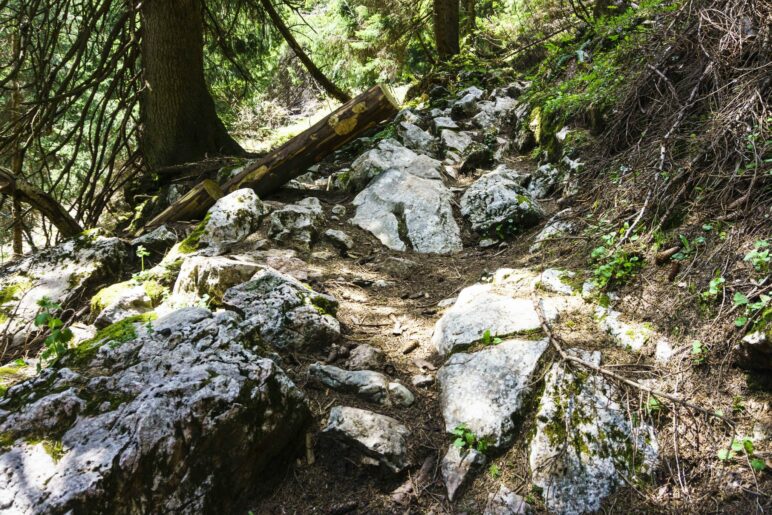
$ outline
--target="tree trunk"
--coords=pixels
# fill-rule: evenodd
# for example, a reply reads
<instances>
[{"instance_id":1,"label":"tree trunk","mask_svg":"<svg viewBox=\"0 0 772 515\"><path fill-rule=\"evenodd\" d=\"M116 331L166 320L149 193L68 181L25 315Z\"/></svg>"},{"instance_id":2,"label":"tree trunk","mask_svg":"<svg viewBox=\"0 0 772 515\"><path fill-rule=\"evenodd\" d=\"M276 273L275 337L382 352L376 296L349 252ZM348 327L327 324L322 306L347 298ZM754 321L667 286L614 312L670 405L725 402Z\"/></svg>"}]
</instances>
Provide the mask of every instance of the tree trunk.
<instances>
[{"instance_id":1,"label":"tree trunk","mask_svg":"<svg viewBox=\"0 0 772 515\"><path fill-rule=\"evenodd\" d=\"M151 228L170 221L199 218L220 196L245 187L253 188L261 197L276 191L288 181L306 172L307 168L382 121L397 114L399 106L384 86L378 85L358 96L263 158L251 162L220 188L211 180L200 183L148 223L144 228Z\"/></svg>"},{"instance_id":2,"label":"tree trunk","mask_svg":"<svg viewBox=\"0 0 772 515\"><path fill-rule=\"evenodd\" d=\"M200 0L147 0L141 5L142 33L141 47L145 85L141 105L143 128L141 147L147 164L152 168L197 161L209 155L244 154L243 149L230 137L216 112L214 102L206 86L203 69L203 26Z\"/></svg>"},{"instance_id":3,"label":"tree trunk","mask_svg":"<svg viewBox=\"0 0 772 515\"><path fill-rule=\"evenodd\" d=\"M459 44L459 0L434 0L434 30L437 52L442 62L459 53L460 49Z\"/></svg>"},{"instance_id":4,"label":"tree trunk","mask_svg":"<svg viewBox=\"0 0 772 515\"><path fill-rule=\"evenodd\" d=\"M282 35L286 42L314 79L327 93L338 100L343 103L347 102L351 99L350 95L343 91L336 85L317 67L295 39L293 35L273 6L271 0L262 0L262 4L265 10L271 19L273 24Z\"/></svg>"}]
</instances>

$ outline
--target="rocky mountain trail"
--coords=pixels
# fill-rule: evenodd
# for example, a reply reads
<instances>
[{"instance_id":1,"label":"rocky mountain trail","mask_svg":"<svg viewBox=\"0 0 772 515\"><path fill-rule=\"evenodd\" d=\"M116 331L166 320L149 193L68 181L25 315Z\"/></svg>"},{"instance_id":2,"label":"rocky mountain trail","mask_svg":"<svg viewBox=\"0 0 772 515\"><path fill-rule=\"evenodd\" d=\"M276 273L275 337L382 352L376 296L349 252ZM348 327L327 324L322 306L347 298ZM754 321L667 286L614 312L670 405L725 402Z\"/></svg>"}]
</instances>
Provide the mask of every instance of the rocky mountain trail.
<instances>
[{"instance_id":1,"label":"rocky mountain trail","mask_svg":"<svg viewBox=\"0 0 772 515\"><path fill-rule=\"evenodd\" d=\"M602 509L611 498L618 509L657 501L629 495L637 482L656 482L661 453L656 426L629 405L631 393L607 379L559 358L544 330L534 299L541 299L547 321L569 346L567 351L597 365L663 364L683 352L651 324L624 313L615 295L599 296L575 262L553 269L565 240L587 221L571 207L571 174L579 161L537 165L519 153L535 135L517 119L523 116L519 96L524 83L488 91L475 87L432 100L432 107L403 110L385 133L351 144L265 201L243 188L219 199L200 223L166 225L132 242L99 236L76 239L1 269L3 311L7 316L4 361L22 359L16 370L2 376L5 394L0 401L0 476L9 485L0 498L0 508L12 512L100 511L116 501L128 511L250 510L254 513L532 513L591 513ZM60 359L33 378L33 344L45 335L30 328L43 295L65 308L85 328ZM391 495L417 474L420 478L407 494ZM151 252L147 262L137 259L139 245Z\"/></svg>"}]
</instances>

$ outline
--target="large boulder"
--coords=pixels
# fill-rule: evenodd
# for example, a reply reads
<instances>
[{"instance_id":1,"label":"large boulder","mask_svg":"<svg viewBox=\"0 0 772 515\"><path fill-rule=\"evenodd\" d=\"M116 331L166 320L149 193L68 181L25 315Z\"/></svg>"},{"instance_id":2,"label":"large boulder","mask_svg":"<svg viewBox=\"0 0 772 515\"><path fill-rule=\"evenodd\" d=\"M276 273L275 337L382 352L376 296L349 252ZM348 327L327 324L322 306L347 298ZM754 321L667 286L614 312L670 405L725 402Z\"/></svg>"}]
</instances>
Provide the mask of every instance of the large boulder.
<instances>
[{"instance_id":1,"label":"large boulder","mask_svg":"<svg viewBox=\"0 0 772 515\"><path fill-rule=\"evenodd\" d=\"M265 213L265 207L252 189L244 188L235 191L219 199L209 210L202 225L199 229L198 243L210 247L215 253L219 253L231 246L242 241L259 227L261 220Z\"/></svg>"},{"instance_id":2,"label":"large boulder","mask_svg":"<svg viewBox=\"0 0 772 515\"><path fill-rule=\"evenodd\" d=\"M228 289L223 297L223 304L243 314L245 319L243 325L253 334L276 348L297 351L319 350L336 341L340 336L340 325L335 316L338 304L334 298L314 291L297 280L267 267L259 271L250 281Z\"/></svg>"},{"instance_id":3,"label":"large boulder","mask_svg":"<svg viewBox=\"0 0 772 515\"><path fill-rule=\"evenodd\" d=\"M476 342L480 342L485 338L507 337L512 335L533 333L541 330L541 323L530 296L537 276L525 270L499 269L489 282L475 284L464 289L460 292L454 304L449 308L435 325L432 341L440 354L445 355L461 350ZM551 299L545 299L545 315L551 320L557 317L558 312Z\"/></svg>"},{"instance_id":4,"label":"large boulder","mask_svg":"<svg viewBox=\"0 0 772 515\"><path fill-rule=\"evenodd\" d=\"M651 473L657 462L658 446L652 427L643 421L632 422L626 407L620 403L620 393L615 386L601 376L573 366L569 368L565 363L555 363L546 376L546 383L536 417L536 431L530 445L530 465L533 483L540 488L548 510L553 513L578 514L598 511L604 498L611 494L618 485L633 483ZM569 350L585 360L600 366L600 352Z\"/></svg>"},{"instance_id":5,"label":"large boulder","mask_svg":"<svg viewBox=\"0 0 772 515\"><path fill-rule=\"evenodd\" d=\"M417 252L424 253L450 254L461 250L462 246L459 228L453 216L453 193L438 179L414 174L413 171L389 170L379 176L364 190L355 197L353 203L357 208L353 223L372 233L385 245L394 250L403 251L410 247Z\"/></svg>"},{"instance_id":6,"label":"large boulder","mask_svg":"<svg viewBox=\"0 0 772 515\"><path fill-rule=\"evenodd\" d=\"M409 430L402 424L391 417L352 407L335 406L331 409L328 423L322 432L322 436L339 445L356 460L363 465L376 466L389 473L399 473L409 465L408 446Z\"/></svg>"},{"instance_id":7,"label":"large boulder","mask_svg":"<svg viewBox=\"0 0 772 515\"><path fill-rule=\"evenodd\" d=\"M86 233L66 241L56 246L28 256L0 267L0 322L3 326L4 334L8 335L6 358L24 350L24 345L36 330L33 321L39 309L38 302L45 297L67 308L82 298L86 298L105 282L112 282L132 266L129 244L117 238L109 238Z\"/></svg>"},{"instance_id":8,"label":"large boulder","mask_svg":"<svg viewBox=\"0 0 772 515\"><path fill-rule=\"evenodd\" d=\"M393 139L386 139L379 142L378 146L359 156L352 164L348 179L349 187L355 191L361 190L372 180L387 171L391 170L410 173L417 176L432 179L441 179L440 162L425 155L417 153L401 145Z\"/></svg>"},{"instance_id":9,"label":"large boulder","mask_svg":"<svg viewBox=\"0 0 772 515\"><path fill-rule=\"evenodd\" d=\"M467 428L480 440L484 440L491 448L500 449L510 443L514 438L515 422L530 392L538 362L548 345L547 340L507 340L470 354L460 353L452 355L438 373L437 378L440 389L440 405L447 433L451 433L460 426Z\"/></svg>"},{"instance_id":10,"label":"large boulder","mask_svg":"<svg viewBox=\"0 0 772 515\"><path fill-rule=\"evenodd\" d=\"M518 233L538 223L544 216L544 211L521 184L524 178L518 173L504 168L500 168L483 176L472 184L461 198L461 213L470 222L472 229L481 234L487 234L504 237Z\"/></svg>"},{"instance_id":11,"label":"large boulder","mask_svg":"<svg viewBox=\"0 0 772 515\"><path fill-rule=\"evenodd\" d=\"M200 299L206 299L216 305L220 303L225 292L231 287L247 281L258 271L260 265L251 260L225 256L190 256L183 261L172 292L175 297L184 297L196 301Z\"/></svg>"},{"instance_id":12,"label":"large boulder","mask_svg":"<svg viewBox=\"0 0 772 515\"><path fill-rule=\"evenodd\" d=\"M321 227L325 220L325 216L320 201L314 197L308 197L298 202L273 211L270 215L269 237L277 241L287 243L302 250L308 251L317 238Z\"/></svg>"},{"instance_id":13,"label":"large boulder","mask_svg":"<svg viewBox=\"0 0 772 515\"><path fill-rule=\"evenodd\" d=\"M184 309L156 322L154 331L147 331L142 324L115 336L84 343L56 367L44 370L37 378L12 386L0 403L0 433L3 437L0 453L0 505L7 513L201 513L236 510L245 499L255 493L255 485L273 477L272 464L303 429L310 415L302 394L272 361L258 357L245 346L249 340L240 328L239 317L230 311L216 314L193 308L196 316L187 316Z\"/></svg>"}]
</instances>

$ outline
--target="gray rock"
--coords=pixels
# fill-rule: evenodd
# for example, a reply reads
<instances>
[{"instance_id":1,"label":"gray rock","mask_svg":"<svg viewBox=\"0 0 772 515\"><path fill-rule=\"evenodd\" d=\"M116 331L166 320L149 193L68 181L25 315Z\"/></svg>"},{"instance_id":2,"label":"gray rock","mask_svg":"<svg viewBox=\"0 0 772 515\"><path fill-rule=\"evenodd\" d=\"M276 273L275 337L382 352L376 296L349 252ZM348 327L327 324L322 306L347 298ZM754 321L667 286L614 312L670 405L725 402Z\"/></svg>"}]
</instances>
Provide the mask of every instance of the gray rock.
<instances>
[{"instance_id":1,"label":"gray rock","mask_svg":"<svg viewBox=\"0 0 772 515\"><path fill-rule=\"evenodd\" d=\"M485 92L479 88L475 86L470 86L456 93L458 98L463 98L467 96L470 96L475 99L481 99L485 94Z\"/></svg>"},{"instance_id":2,"label":"gray rock","mask_svg":"<svg viewBox=\"0 0 772 515\"><path fill-rule=\"evenodd\" d=\"M540 288L546 291L568 295L574 294L574 288L569 282L577 275L573 272L564 270L550 268L543 271L538 278Z\"/></svg>"},{"instance_id":3,"label":"gray rock","mask_svg":"<svg viewBox=\"0 0 772 515\"><path fill-rule=\"evenodd\" d=\"M200 243L211 248L216 252L222 252L230 246L242 241L259 227L261 220L265 213L265 207L252 189L244 188L235 191L219 199L208 211L207 220L200 238Z\"/></svg>"},{"instance_id":4,"label":"gray rock","mask_svg":"<svg viewBox=\"0 0 772 515\"><path fill-rule=\"evenodd\" d=\"M402 122L397 127L397 132L405 146L417 152L429 155L435 155L437 148L436 141L432 135L412 123Z\"/></svg>"},{"instance_id":5,"label":"gray rock","mask_svg":"<svg viewBox=\"0 0 772 515\"><path fill-rule=\"evenodd\" d=\"M309 368L309 375L333 390L345 393L351 393L371 402L389 404L389 380L384 374L368 370L361 370L351 371L328 365L314 363Z\"/></svg>"},{"instance_id":6,"label":"gray rock","mask_svg":"<svg viewBox=\"0 0 772 515\"><path fill-rule=\"evenodd\" d=\"M546 240L554 238L558 238L562 235L567 234L572 234L575 230L575 225L569 220L574 211L568 208L557 213L550 218L545 226L537 235L534 239L534 242L530 248L530 252L535 252L539 250Z\"/></svg>"},{"instance_id":7,"label":"gray rock","mask_svg":"<svg viewBox=\"0 0 772 515\"><path fill-rule=\"evenodd\" d=\"M410 259L393 256L388 256L376 265L376 269L381 272L400 278L409 278L414 273L418 266L418 263Z\"/></svg>"},{"instance_id":8,"label":"gray rock","mask_svg":"<svg viewBox=\"0 0 772 515\"><path fill-rule=\"evenodd\" d=\"M45 297L67 308L91 295L95 286L114 281L115 272L133 267L129 244L117 238L108 238L97 236L91 231L53 247L24 257L0 267L0 289L3 293L0 306L0 314L4 320L3 330L7 337L5 358L12 358L37 329L32 322L39 310L38 301Z\"/></svg>"},{"instance_id":9,"label":"gray rock","mask_svg":"<svg viewBox=\"0 0 772 515\"><path fill-rule=\"evenodd\" d=\"M625 484L622 478L634 483L638 475L650 474L657 462L658 447L652 427L642 420L634 428L629 419L627 409L620 403L618 389L599 375L588 374L583 370L574 371L561 363L555 363L546 376L546 384L536 418L536 432L530 444L530 465L533 483L541 488L549 512L565 514L578 514L598 511L604 498L611 494L617 486ZM600 352L571 351L582 358L599 366Z\"/></svg>"},{"instance_id":10,"label":"gray rock","mask_svg":"<svg viewBox=\"0 0 772 515\"><path fill-rule=\"evenodd\" d=\"M465 95L455 102L451 108L451 116L454 120L458 120L470 117L476 114L479 109L477 100L481 97L471 93Z\"/></svg>"},{"instance_id":11,"label":"gray rock","mask_svg":"<svg viewBox=\"0 0 772 515\"><path fill-rule=\"evenodd\" d=\"M625 349L636 351L640 351L646 343L653 339L655 333L651 324L631 321L623 321L621 318L622 313L612 309L598 306L596 310L596 318L600 329L609 334L617 345Z\"/></svg>"},{"instance_id":12,"label":"gray rock","mask_svg":"<svg viewBox=\"0 0 772 515\"><path fill-rule=\"evenodd\" d=\"M347 211L345 206L340 204L335 204L331 209L331 213L334 215L341 217L345 216L345 215Z\"/></svg>"},{"instance_id":13,"label":"gray rock","mask_svg":"<svg viewBox=\"0 0 772 515\"><path fill-rule=\"evenodd\" d=\"M506 169L499 169L483 176L472 184L461 198L461 211L464 217L469 220L473 230L481 234L490 233L507 236L517 233L538 223L544 216L544 211L539 205L520 184L521 176Z\"/></svg>"},{"instance_id":14,"label":"gray rock","mask_svg":"<svg viewBox=\"0 0 772 515\"><path fill-rule=\"evenodd\" d=\"M321 204L316 197L308 197L298 202L273 211L270 215L270 224L268 236L277 241L289 244L303 250L308 251L316 240L321 226L326 221Z\"/></svg>"},{"instance_id":15,"label":"gray rock","mask_svg":"<svg viewBox=\"0 0 772 515\"><path fill-rule=\"evenodd\" d=\"M520 496L516 494L502 484L496 494L489 494L488 501L483 515L529 515L535 513L535 510Z\"/></svg>"},{"instance_id":16,"label":"gray rock","mask_svg":"<svg viewBox=\"0 0 772 515\"><path fill-rule=\"evenodd\" d=\"M349 369L355 370L372 369L379 370L385 365L385 355L381 350L367 344L361 344L351 350L346 365Z\"/></svg>"},{"instance_id":17,"label":"gray rock","mask_svg":"<svg viewBox=\"0 0 772 515\"><path fill-rule=\"evenodd\" d=\"M99 328L102 328L132 316L144 313L153 310L153 305L152 300L142 284L132 286L127 283L123 283L127 286L112 296L111 301L98 315L94 320L94 325Z\"/></svg>"},{"instance_id":18,"label":"gray rock","mask_svg":"<svg viewBox=\"0 0 772 515\"><path fill-rule=\"evenodd\" d=\"M176 325L173 338L156 331L119 344L107 343L82 350L78 359L60 361L61 368L47 368L40 376L12 387L0 402L0 429L9 443L0 452L1 485L0 504L7 513L83 513L130 512L201 513L238 510L256 484L267 481L279 456L303 429L310 416L302 394L273 362L254 355L234 313L208 314L194 324ZM162 327L172 322L159 320Z\"/></svg>"},{"instance_id":19,"label":"gray rock","mask_svg":"<svg viewBox=\"0 0 772 515\"><path fill-rule=\"evenodd\" d=\"M176 234L165 225L162 225L149 232L131 241L131 246L136 249L140 246L144 247L152 254L145 261L151 260L156 257L162 256L168 250L177 242L178 238Z\"/></svg>"},{"instance_id":20,"label":"gray rock","mask_svg":"<svg viewBox=\"0 0 772 515\"><path fill-rule=\"evenodd\" d=\"M375 179L369 186L355 197L353 204L358 207L352 222L360 227L373 233L383 244L392 249L403 251L410 247L418 253L450 254L461 250L462 246L459 228L454 219L452 206L453 194L440 180L421 177L405 171L389 170Z\"/></svg>"},{"instance_id":21,"label":"gray rock","mask_svg":"<svg viewBox=\"0 0 772 515\"><path fill-rule=\"evenodd\" d=\"M251 280L227 290L223 298L223 304L236 310L244 315L244 327L264 341L280 349L287 349L295 351L304 351L323 348L336 341L340 336L340 324L334 316L337 309L337 302L333 297L315 292L295 279L270 268L265 268L257 273Z\"/></svg>"},{"instance_id":22,"label":"gray rock","mask_svg":"<svg viewBox=\"0 0 772 515\"><path fill-rule=\"evenodd\" d=\"M401 145L393 139L385 139L380 142L377 147L363 154L352 163L348 182L355 191L361 190L372 180L387 171L392 170L409 173L416 176L432 179L441 179L440 162L429 157L415 152Z\"/></svg>"},{"instance_id":23,"label":"gray rock","mask_svg":"<svg viewBox=\"0 0 772 515\"><path fill-rule=\"evenodd\" d=\"M463 161L460 168L461 173L471 173L478 169L488 169L493 163L493 153L489 147L481 143L473 142L465 149L463 156Z\"/></svg>"},{"instance_id":24,"label":"gray rock","mask_svg":"<svg viewBox=\"0 0 772 515\"><path fill-rule=\"evenodd\" d=\"M765 370L772 370L772 345L767 334L761 331L755 331L745 335L736 347L736 358L737 364L746 369Z\"/></svg>"},{"instance_id":25,"label":"gray rock","mask_svg":"<svg viewBox=\"0 0 772 515\"><path fill-rule=\"evenodd\" d=\"M528 185L528 191L531 196L536 199L541 199L546 197L553 192L558 181L560 173L560 171L549 163L541 166L534 172Z\"/></svg>"},{"instance_id":26,"label":"gray rock","mask_svg":"<svg viewBox=\"0 0 772 515\"><path fill-rule=\"evenodd\" d=\"M440 389L440 405L448 434L461 425L469 429L478 439L484 439L492 449L501 449L514 439L515 421L531 389L534 373L541 356L548 346L547 340L506 340L500 343L471 354L459 353L452 355L438 373L437 378Z\"/></svg>"},{"instance_id":27,"label":"gray rock","mask_svg":"<svg viewBox=\"0 0 772 515\"><path fill-rule=\"evenodd\" d=\"M444 130L452 130L450 131L458 130L459 128L458 124L449 117L447 116L438 116L433 118L432 123L432 127L435 134L440 134Z\"/></svg>"},{"instance_id":28,"label":"gray rock","mask_svg":"<svg viewBox=\"0 0 772 515\"><path fill-rule=\"evenodd\" d=\"M409 389L400 383L396 382L391 382L388 386L389 395L391 404L399 406L408 407L414 403L415 397Z\"/></svg>"},{"instance_id":29,"label":"gray rock","mask_svg":"<svg viewBox=\"0 0 772 515\"><path fill-rule=\"evenodd\" d=\"M354 248L355 244L353 240L349 235L342 231L333 229L328 229L324 234L325 238L335 247L340 251L344 253Z\"/></svg>"},{"instance_id":30,"label":"gray rock","mask_svg":"<svg viewBox=\"0 0 772 515\"><path fill-rule=\"evenodd\" d=\"M444 149L457 152L462 155L466 149L473 141L473 140L469 132L456 132L452 130L443 129L440 134L440 139Z\"/></svg>"},{"instance_id":31,"label":"gray rock","mask_svg":"<svg viewBox=\"0 0 772 515\"><path fill-rule=\"evenodd\" d=\"M535 278L533 274L516 270L500 269L491 282L475 284L462 290L453 306L445 312L435 326L432 341L440 354L445 355L460 350L482 340L487 332L491 338L541 331L540 321L530 296ZM550 299L545 299L545 314L550 321L558 317L558 313Z\"/></svg>"},{"instance_id":32,"label":"gray rock","mask_svg":"<svg viewBox=\"0 0 772 515\"><path fill-rule=\"evenodd\" d=\"M407 453L407 443L410 433L406 427L393 418L357 408L336 406L331 409L328 423L322 432L322 435L336 442L350 452L353 458L358 460L362 465L375 465L393 473L399 473L410 465Z\"/></svg>"},{"instance_id":33,"label":"gray rock","mask_svg":"<svg viewBox=\"0 0 772 515\"><path fill-rule=\"evenodd\" d=\"M411 381L412 385L418 387L427 387L433 385L435 380L433 376L428 374L419 374L412 376Z\"/></svg>"},{"instance_id":34,"label":"gray rock","mask_svg":"<svg viewBox=\"0 0 772 515\"><path fill-rule=\"evenodd\" d=\"M448 450L442 460L441 465L441 472L448 496L448 501L453 501L456 495L469 481L472 475L478 471L485 463L486 459L485 455L474 449L464 448L458 447L454 445L450 445Z\"/></svg>"},{"instance_id":35,"label":"gray rock","mask_svg":"<svg viewBox=\"0 0 772 515\"><path fill-rule=\"evenodd\" d=\"M242 283L248 280L260 269L260 265L251 260L239 259L223 256L210 257L202 256L191 256L184 260L173 289L173 295L181 297L188 297L194 302L205 297L218 304L228 288Z\"/></svg>"}]
</instances>

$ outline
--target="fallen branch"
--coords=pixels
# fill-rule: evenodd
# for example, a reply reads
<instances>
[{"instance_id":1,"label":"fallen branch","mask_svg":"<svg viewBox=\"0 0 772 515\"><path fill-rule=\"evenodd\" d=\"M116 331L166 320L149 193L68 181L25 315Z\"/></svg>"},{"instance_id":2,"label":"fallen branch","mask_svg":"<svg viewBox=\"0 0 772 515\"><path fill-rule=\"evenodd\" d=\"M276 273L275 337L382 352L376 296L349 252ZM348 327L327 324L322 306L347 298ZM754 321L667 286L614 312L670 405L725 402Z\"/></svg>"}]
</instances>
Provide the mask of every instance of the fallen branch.
<instances>
[{"instance_id":1,"label":"fallen branch","mask_svg":"<svg viewBox=\"0 0 772 515\"><path fill-rule=\"evenodd\" d=\"M627 378L609 370L586 361L578 357L566 353L562 347L560 337L555 335L544 314L542 303L543 299L537 298L534 293L533 298L534 305L542 327L550 342L563 360L575 363L634 388L649 393L649 394L669 400L674 403L702 413L708 416L720 419L734 428L734 423L722 415L716 413L671 394L652 388L640 383Z\"/></svg>"}]
</instances>

